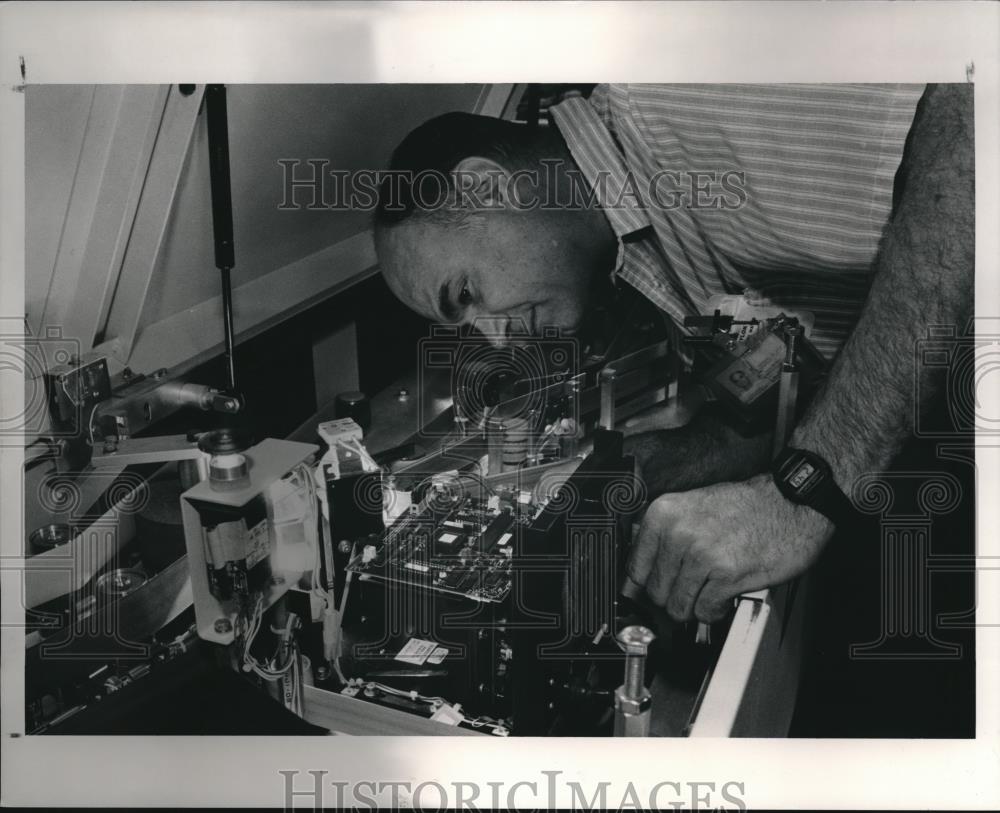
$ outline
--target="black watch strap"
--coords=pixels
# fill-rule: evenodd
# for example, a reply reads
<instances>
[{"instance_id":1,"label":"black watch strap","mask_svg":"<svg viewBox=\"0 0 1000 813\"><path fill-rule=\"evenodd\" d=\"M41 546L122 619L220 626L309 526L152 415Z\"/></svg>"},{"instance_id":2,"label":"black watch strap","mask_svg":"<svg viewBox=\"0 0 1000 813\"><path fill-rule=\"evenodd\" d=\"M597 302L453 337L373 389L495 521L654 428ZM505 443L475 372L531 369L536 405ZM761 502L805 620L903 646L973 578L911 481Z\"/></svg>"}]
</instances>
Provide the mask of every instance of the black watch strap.
<instances>
[{"instance_id":1,"label":"black watch strap","mask_svg":"<svg viewBox=\"0 0 1000 813\"><path fill-rule=\"evenodd\" d=\"M821 457L811 452L787 446L772 462L771 471L776 486L785 497L794 503L807 506L823 514L839 527L856 515L852 503L836 484L830 465Z\"/></svg>"}]
</instances>

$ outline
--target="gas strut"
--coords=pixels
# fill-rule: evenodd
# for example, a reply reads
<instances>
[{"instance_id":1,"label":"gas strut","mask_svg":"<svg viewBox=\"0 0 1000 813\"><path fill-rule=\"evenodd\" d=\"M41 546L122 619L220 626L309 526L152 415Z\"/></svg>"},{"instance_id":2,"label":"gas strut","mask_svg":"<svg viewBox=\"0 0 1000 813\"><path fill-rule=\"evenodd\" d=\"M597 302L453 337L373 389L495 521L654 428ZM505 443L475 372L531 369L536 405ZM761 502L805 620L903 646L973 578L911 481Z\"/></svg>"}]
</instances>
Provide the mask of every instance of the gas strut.
<instances>
[{"instance_id":1,"label":"gas strut","mask_svg":"<svg viewBox=\"0 0 1000 813\"><path fill-rule=\"evenodd\" d=\"M215 263L221 274L225 340L225 355L228 379L228 387L231 394L238 397L235 368L231 272L235 264L227 113L226 90L225 85L207 85L205 92L209 153L209 162Z\"/></svg>"}]
</instances>

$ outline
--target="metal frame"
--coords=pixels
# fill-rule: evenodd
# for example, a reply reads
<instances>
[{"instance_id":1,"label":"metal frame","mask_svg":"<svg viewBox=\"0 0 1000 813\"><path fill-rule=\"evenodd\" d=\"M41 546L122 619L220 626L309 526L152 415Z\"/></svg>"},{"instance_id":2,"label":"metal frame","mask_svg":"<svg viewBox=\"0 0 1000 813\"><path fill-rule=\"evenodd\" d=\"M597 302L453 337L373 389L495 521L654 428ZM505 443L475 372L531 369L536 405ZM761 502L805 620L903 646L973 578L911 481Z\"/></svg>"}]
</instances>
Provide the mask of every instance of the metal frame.
<instances>
[{"instance_id":1,"label":"metal frame","mask_svg":"<svg viewBox=\"0 0 1000 813\"><path fill-rule=\"evenodd\" d=\"M198 86L188 95L182 94L177 86L170 86L128 241L110 308L104 333L106 352L122 364L126 363L133 350L140 327L149 289L195 130L205 86Z\"/></svg>"},{"instance_id":2,"label":"metal frame","mask_svg":"<svg viewBox=\"0 0 1000 813\"><path fill-rule=\"evenodd\" d=\"M375 273L376 261L371 235L366 231L237 287L233 291L237 344L256 335ZM127 365L137 372L146 372L165 367L175 376L222 352L222 293L191 308L143 328L124 357L116 354L117 341L110 341L97 347L96 352L109 354L109 368L113 374Z\"/></svg>"},{"instance_id":3,"label":"metal frame","mask_svg":"<svg viewBox=\"0 0 1000 813\"><path fill-rule=\"evenodd\" d=\"M77 339L89 350L107 316L129 239L163 116L168 88L154 86L95 86L85 134L45 305L34 328L38 333L44 325L60 325L64 335Z\"/></svg>"}]
</instances>

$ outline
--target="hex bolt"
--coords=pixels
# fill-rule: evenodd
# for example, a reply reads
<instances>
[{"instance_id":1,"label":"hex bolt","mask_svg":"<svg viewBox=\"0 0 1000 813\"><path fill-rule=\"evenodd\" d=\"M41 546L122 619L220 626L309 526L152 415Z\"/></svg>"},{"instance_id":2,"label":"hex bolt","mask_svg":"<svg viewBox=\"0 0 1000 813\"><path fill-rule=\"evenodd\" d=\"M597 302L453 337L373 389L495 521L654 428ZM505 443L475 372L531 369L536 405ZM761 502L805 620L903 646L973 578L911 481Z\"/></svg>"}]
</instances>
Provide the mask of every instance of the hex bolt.
<instances>
[{"instance_id":1,"label":"hex bolt","mask_svg":"<svg viewBox=\"0 0 1000 813\"><path fill-rule=\"evenodd\" d=\"M219 618L214 623L214 629L217 634L225 634L232 631L232 622L227 618Z\"/></svg>"},{"instance_id":2,"label":"hex bolt","mask_svg":"<svg viewBox=\"0 0 1000 813\"><path fill-rule=\"evenodd\" d=\"M617 636L626 653L624 683L616 691L614 697L615 715L614 736L648 736L651 716L651 695L645 687L644 676L648 647L655 637L650 630L641 626L635 625L624 628Z\"/></svg>"},{"instance_id":3,"label":"hex bolt","mask_svg":"<svg viewBox=\"0 0 1000 813\"><path fill-rule=\"evenodd\" d=\"M643 693L646 657L648 648L655 636L648 628L636 624L625 628L618 634L618 639L625 647L626 654L625 671L625 690L628 697L639 698Z\"/></svg>"}]
</instances>

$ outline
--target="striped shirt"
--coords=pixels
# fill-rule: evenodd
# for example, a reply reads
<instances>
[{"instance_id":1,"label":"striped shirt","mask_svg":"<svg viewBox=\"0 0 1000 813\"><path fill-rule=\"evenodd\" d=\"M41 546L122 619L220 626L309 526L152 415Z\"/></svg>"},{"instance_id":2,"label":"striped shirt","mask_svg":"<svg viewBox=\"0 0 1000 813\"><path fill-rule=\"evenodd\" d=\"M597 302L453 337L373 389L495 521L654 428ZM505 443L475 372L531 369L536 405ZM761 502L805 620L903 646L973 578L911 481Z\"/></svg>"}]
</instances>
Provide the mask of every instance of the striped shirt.
<instances>
[{"instance_id":1,"label":"striped shirt","mask_svg":"<svg viewBox=\"0 0 1000 813\"><path fill-rule=\"evenodd\" d=\"M813 311L816 318L811 340L827 358L834 356L851 331L867 295L880 239L892 211L894 178L923 85L638 85L599 85L589 99L571 98L550 109L553 119L620 241L615 275L635 287L680 325L687 314L704 313L709 297L752 289L782 308Z\"/></svg>"}]
</instances>

